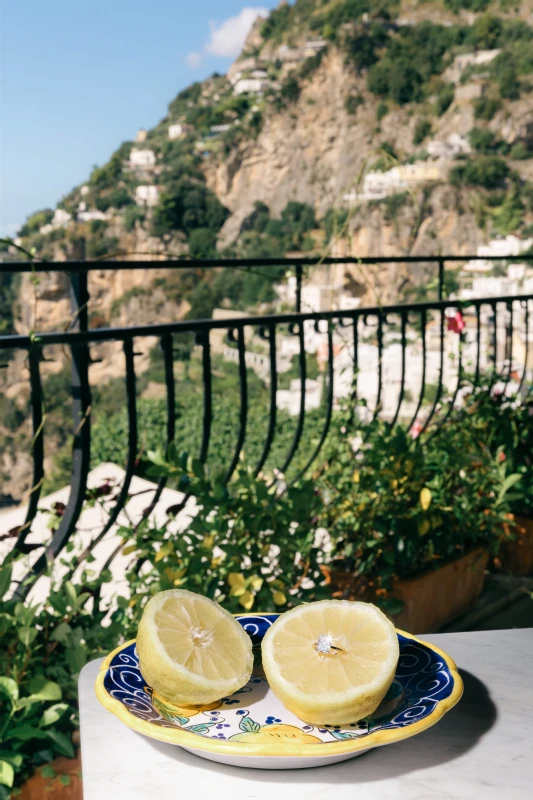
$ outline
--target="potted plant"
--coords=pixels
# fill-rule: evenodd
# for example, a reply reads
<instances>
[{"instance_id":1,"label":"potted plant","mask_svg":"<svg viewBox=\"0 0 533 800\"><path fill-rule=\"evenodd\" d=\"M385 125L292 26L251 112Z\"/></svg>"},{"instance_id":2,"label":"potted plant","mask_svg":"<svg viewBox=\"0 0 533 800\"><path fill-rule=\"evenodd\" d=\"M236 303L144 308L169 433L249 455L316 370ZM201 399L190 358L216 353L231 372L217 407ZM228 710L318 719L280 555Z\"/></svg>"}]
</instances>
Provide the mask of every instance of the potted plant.
<instances>
[{"instance_id":1,"label":"potted plant","mask_svg":"<svg viewBox=\"0 0 533 800\"><path fill-rule=\"evenodd\" d=\"M325 502L324 520L336 543L336 559L329 578L334 596L369 599L379 604L397 625L415 633L435 630L467 609L481 593L489 550L495 552L499 544L495 531L508 521L510 489L520 480L520 475L510 473L500 447L493 452L480 437L475 424L475 407L468 403L462 414L424 441L416 440L400 425L391 429L387 423L377 421L364 433L364 444L358 452L353 451L351 437L339 436L335 453L320 476Z\"/></svg>"},{"instance_id":2,"label":"potted plant","mask_svg":"<svg viewBox=\"0 0 533 800\"><path fill-rule=\"evenodd\" d=\"M523 398L520 405L502 393L483 397L479 404L476 415L486 441L493 447L499 447L500 459L507 464L508 472L520 475L521 479L513 490L513 494L509 498L509 519L502 526L500 532L501 547L493 562L496 568L505 572L520 576L533 574L533 398L531 394Z\"/></svg>"}]
</instances>

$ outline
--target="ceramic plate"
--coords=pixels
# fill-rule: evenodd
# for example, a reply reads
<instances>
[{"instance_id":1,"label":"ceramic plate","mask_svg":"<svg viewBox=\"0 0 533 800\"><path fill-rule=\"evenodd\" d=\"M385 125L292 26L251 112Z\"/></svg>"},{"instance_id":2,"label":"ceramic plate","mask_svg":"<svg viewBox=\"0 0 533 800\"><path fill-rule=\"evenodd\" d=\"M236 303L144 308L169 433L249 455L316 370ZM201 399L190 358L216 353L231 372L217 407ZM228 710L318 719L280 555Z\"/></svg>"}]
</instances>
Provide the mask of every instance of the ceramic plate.
<instances>
[{"instance_id":1,"label":"ceramic plate","mask_svg":"<svg viewBox=\"0 0 533 800\"><path fill-rule=\"evenodd\" d=\"M276 769L320 766L352 758L371 748L395 742L417 734L436 723L462 697L463 685L454 661L438 648L398 630L400 653L395 679L384 701L372 716L351 725L318 727L306 724L286 709L270 690L267 681L259 674L253 675L248 684L236 693L208 706L182 708L167 704L152 691L141 674L134 640L124 644L109 655L102 665L95 687L98 700L132 729L153 738L178 745L207 759L239 766ZM259 648L264 634L277 618L278 614L249 614L236 617L252 639L254 648Z\"/></svg>"}]
</instances>

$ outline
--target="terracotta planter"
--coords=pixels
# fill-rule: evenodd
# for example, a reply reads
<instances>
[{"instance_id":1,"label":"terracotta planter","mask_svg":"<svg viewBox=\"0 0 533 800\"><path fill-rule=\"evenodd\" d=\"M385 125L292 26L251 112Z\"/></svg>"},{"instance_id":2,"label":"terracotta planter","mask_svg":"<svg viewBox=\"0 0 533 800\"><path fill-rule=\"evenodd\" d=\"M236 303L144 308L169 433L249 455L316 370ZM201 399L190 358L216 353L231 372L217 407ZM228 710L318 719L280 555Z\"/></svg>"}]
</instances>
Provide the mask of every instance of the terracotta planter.
<instances>
[{"instance_id":1,"label":"terracotta planter","mask_svg":"<svg viewBox=\"0 0 533 800\"><path fill-rule=\"evenodd\" d=\"M517 526L516 533L516 541L504 541L499 554L499 559L502 571L518 576L525 576L533 574L533 518L516 516L515 521Z\"/></svg>"},{"instance_id":2,"label":"terracotta planter","mask_svg":"<svg viewBox=\"0 0 533 800\"><path fill-rule=\"evenodd\" d=\"M83 800L83 794L81 774L81 761L79 753L75 759L61 757L49 763L56 773L56 778L46 778L42 776L40 767L35 773L22 787L18 800ZM68 779L63 778L67 785L61 782L61 776L68 776Z\"/></svg>"},{"instance_id":3,"label":"terracotta planter","mask_svg":"<svg viewBox=\"0 0 533 800\"><path fill-rule=\"evenodd\" d=\"M387 614L397 627L413 634L433 632L463 613L473 604L482 591L488 555L482 548L478 548L436 570L432 570L414 578L396 580L390 595L405 602L403 610L397 615ZM355 599L354 591L350 592L350 586L354 586L352 575L340 572L333 572L331 576L333 595ZM375 596L370 591L364 598L359 595L357 599L375 600Z\"/></svg>"}]
</instances>

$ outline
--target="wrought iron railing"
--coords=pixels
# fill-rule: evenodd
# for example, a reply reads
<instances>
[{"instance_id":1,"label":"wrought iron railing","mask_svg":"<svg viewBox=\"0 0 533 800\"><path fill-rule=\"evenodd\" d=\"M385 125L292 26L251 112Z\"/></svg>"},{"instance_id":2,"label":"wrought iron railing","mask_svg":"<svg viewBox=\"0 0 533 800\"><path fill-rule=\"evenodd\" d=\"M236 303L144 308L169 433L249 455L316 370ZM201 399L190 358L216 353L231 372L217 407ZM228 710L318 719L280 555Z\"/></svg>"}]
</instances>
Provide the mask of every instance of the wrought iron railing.
<instances>
[{"instance_id":1,"label":"wrought iron railing","mask_svg":"<svg viewBox=\"0 0 533 800\"><path fill-rule=\"evenodd\" d=\"M460 402L462 385L494 387L499 382L501 393L520 398L530 380L530 314L533 307L533 293L459 300L442 298L446 262L468 261L468 257L425 257L369 259L326 259L327 263L435 263L438 275L438 298L424 302L317 312L301 312L301 280L305 268L317 263L311 259L284 262L278 259L184 262L130 262L6 263L0 266L3 272L60 271L70 275L72 321L69 330L0 336L0 362L7 351L21 350L27 353L33 435L31 442L33 473L26 518L17 532L14 548L20 553L33 553L30 577L41 575L66 545L77 525L86 494L90 465L92 402L89 375L91 346L104 342L122 342L128 425L128 443L124 480L97 540L101 540L114 525L127 500L138 459L139 442L135 358L135 339L158 336L162 350L166 392L166 443L173 442L177 434L174 354L181 335L194 335L201 369L203 392L202 432L198 458L207 463L213 425L212 332L221 330L238 366L240 406L235 446L225 465L225 481L231 480L247 440L249 416L248 374L257 360L268 388L270 406L262 450L254 466L256 475L265 468L272 451L281 400L278 384L282 340L298 364L298 379L284 398L295 412L293 437L280 463L269 464L286 474L299 454L298 469L293 470L292 481L304 474L324 447L336 408L347 404L362 420L386 419L392 427L400 420L417 435L432 435ZM297 277L296 310L290 313L229 319L187 320L161 324L89 329L88 273L93 269L103 270L199 267L267 268L281 263L294 269ZM44 351L53 344L69 349L72 361L73 444L71 494L59 524L46 546L27 543L38 508L45 471L44 432L41 367ZM313 386L316 412L322 421L317 441L303 442L304 424L310 401L306 353L314 349L320 366L320 378ZM252 359L248 345L253 330L263 345L262 358ZM155 508L166 482L160 479L147 510ZM32 581L26 580L19 592L23 597Z\"/></svg>"}]
</instances>

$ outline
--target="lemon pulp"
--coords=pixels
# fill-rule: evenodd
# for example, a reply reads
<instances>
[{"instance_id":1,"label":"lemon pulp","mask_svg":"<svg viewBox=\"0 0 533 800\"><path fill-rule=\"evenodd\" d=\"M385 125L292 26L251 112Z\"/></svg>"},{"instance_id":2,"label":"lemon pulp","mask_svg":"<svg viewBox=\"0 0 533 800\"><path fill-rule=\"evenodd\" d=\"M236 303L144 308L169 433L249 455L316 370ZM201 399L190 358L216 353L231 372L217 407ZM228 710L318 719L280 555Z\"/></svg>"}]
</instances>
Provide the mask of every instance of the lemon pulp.
<instances>
[{"instance_id":1,"label":"lemon pulp","mask_svg":"<svg viewBox=\"0 0 533 800\"><path fill-rule=\"evenodd\" d=\"M186 590L175 589L159 593L148 602L139 626L137 640L137 650L142 675L157 694L170 702L182 705L194 705L210 703L238 690L250 679L253 663L251 640L236 620L218 604L202 596Z\"/></svg>"},{"instance_id":2,"label":"lemon pulp","mask_svg":"<svg viewBox=\"0 0 533 800\"><path fill-rule=\"evenodd\" d=\"M315 724L343 724L357 721L376 710L393 680L399 655L398 639L393 625L377 607L367 603L336 600L326 600L300 606L280 616L266 634L262 643L263 667L271 688L284 705L304 721Z\"/></svg>"}]
</instances>

